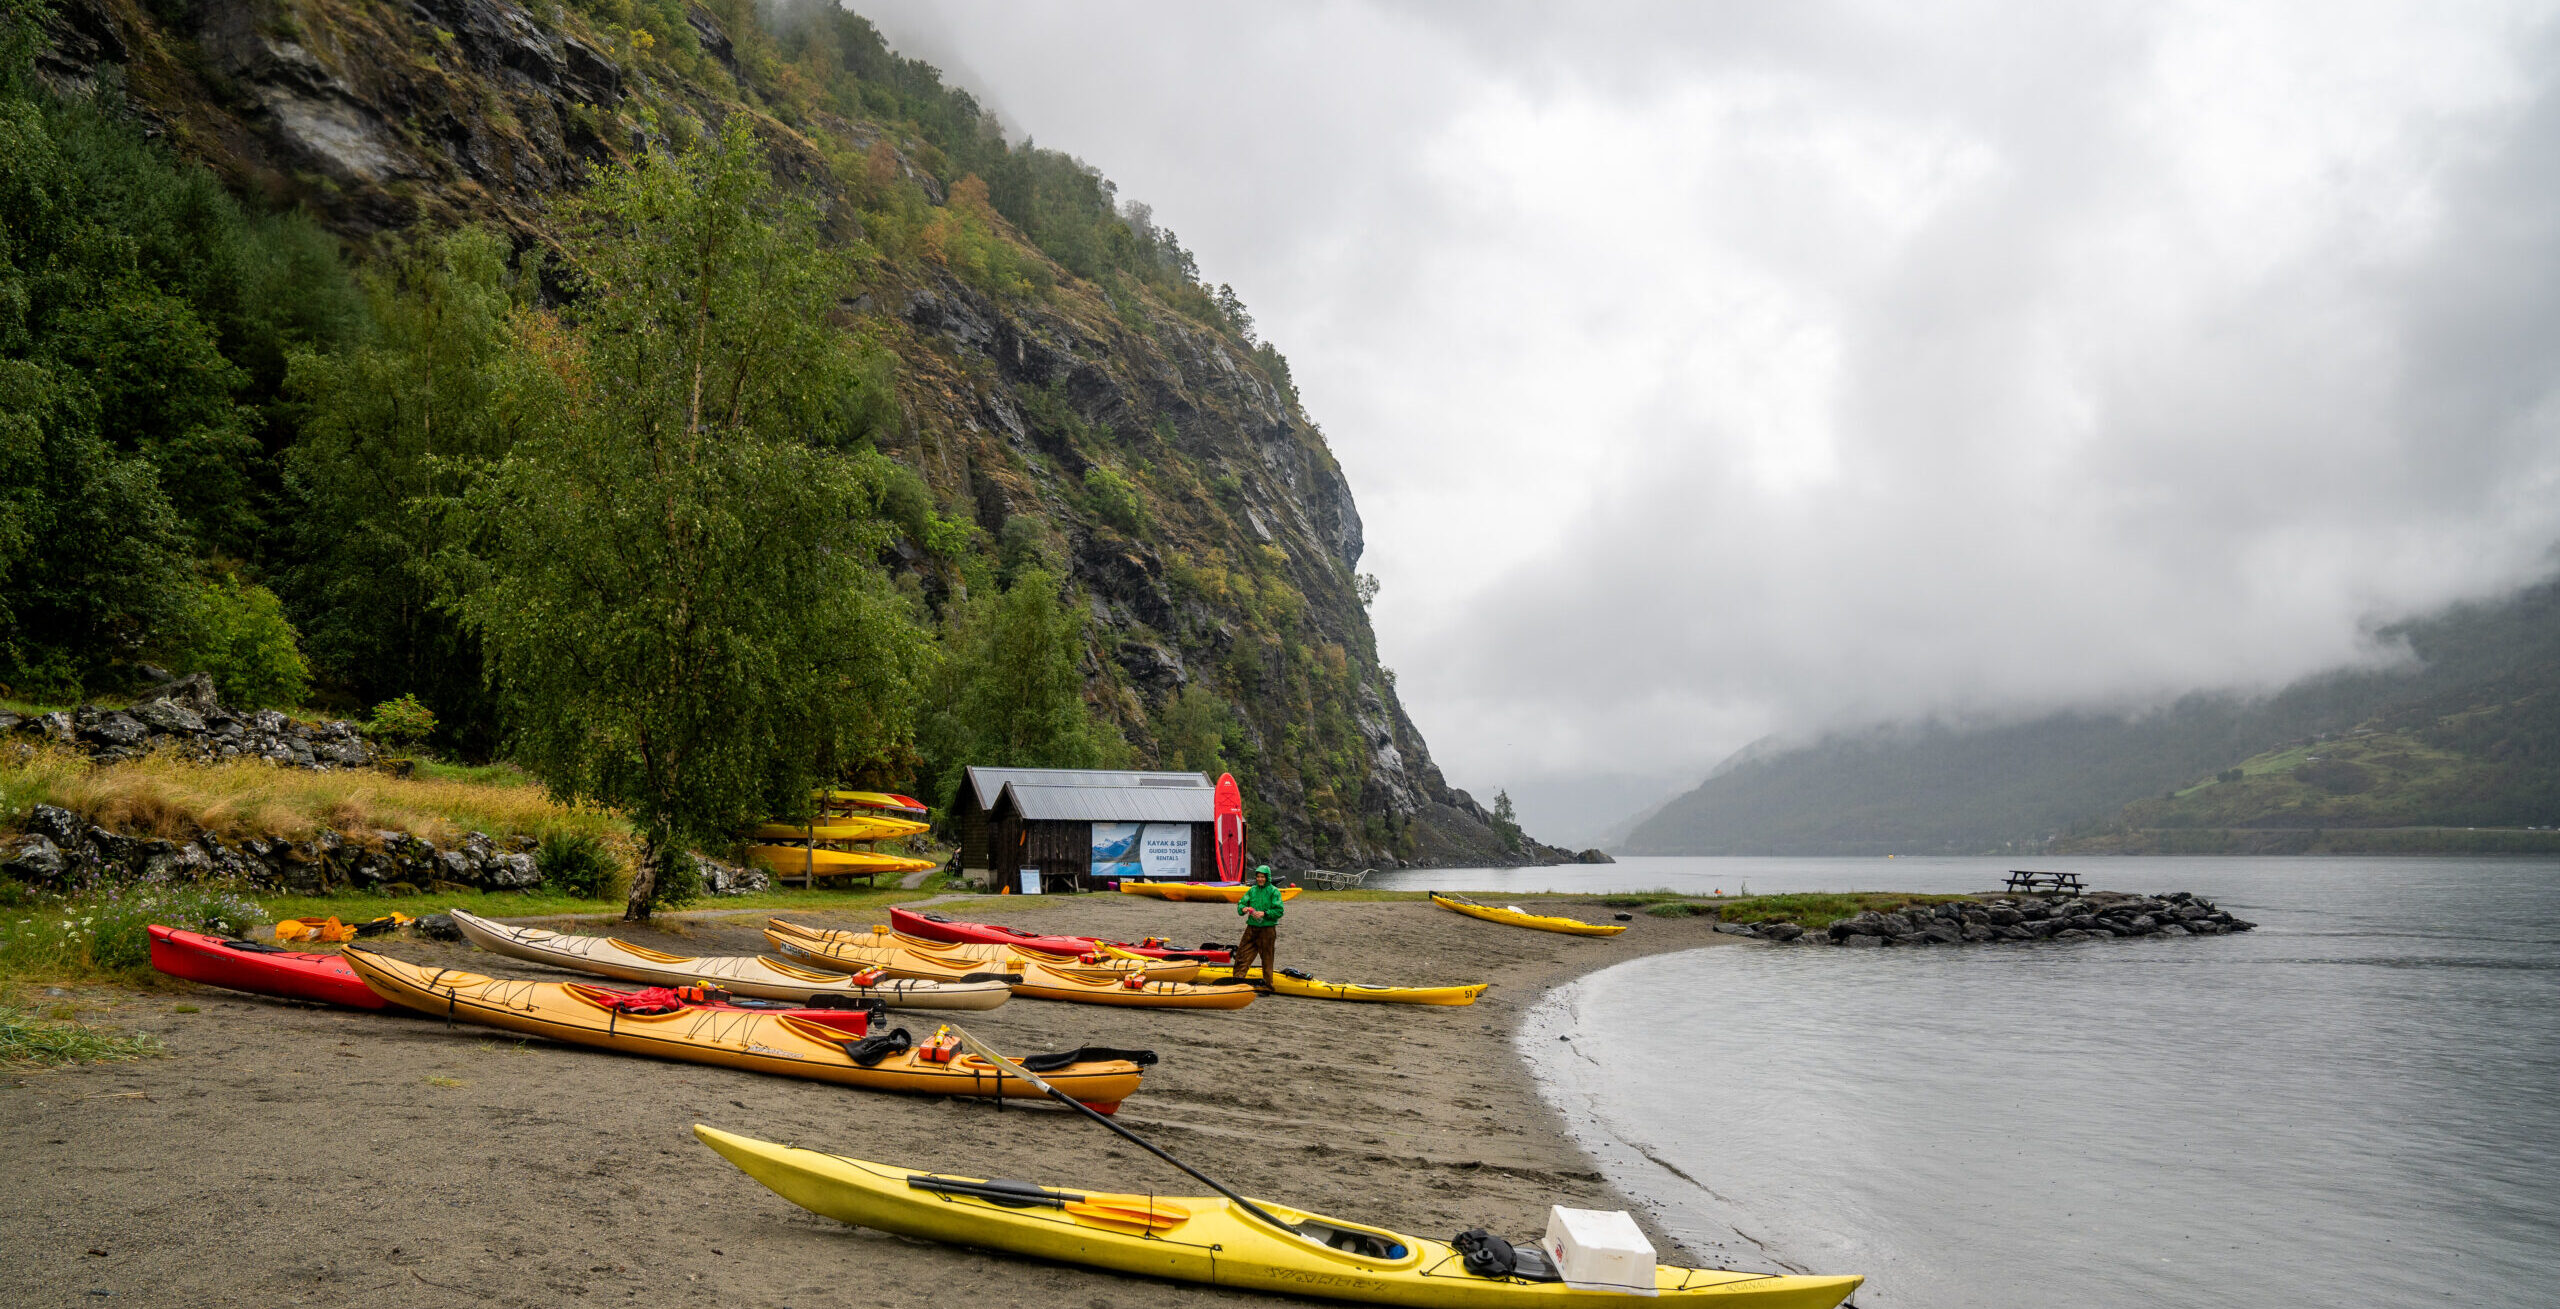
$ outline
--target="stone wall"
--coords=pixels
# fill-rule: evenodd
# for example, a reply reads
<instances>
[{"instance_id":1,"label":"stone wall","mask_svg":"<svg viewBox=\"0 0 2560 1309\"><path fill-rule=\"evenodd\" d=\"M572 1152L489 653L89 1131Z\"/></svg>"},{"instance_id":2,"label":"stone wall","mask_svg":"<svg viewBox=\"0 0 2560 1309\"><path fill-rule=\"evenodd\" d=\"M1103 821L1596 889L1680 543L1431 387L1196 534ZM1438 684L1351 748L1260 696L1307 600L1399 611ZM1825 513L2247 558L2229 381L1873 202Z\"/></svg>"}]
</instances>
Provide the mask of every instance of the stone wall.
<instances>
[{"instance_id":1,"label":"stone wall","mask_svg":"<svg viewBox=\"0 0 2560 1309\"><path fill-rule=\"evenodd\" d=\"M1892 914L1865 913L1830 924L1827 938L1836 946L1865 947L2087 939L2160 935L2207 935L2247 931L2256 926L2219 909L2212 901L2181 891L2158 897L2099 891L2068 899L2027 896L1915 906Z\"/></svg>"},{"instance_id":2,"label":"stone wall","mask_svg":"<svg viewBox=\"0 0 2560 1309\"><path fill-rule=\"evenodd\" d=\"M0 710L0 731L38 738L82 751L99 764L113 764L165 749L192 760L264 759L281 766L315 769L371 767L379 755L354 724L340 719L306 724L275 710L234 711L221 704L213 681L201 673L167 681L143 692L124 710L88 706L25 717Z\"/></svg>"}]
</instances>

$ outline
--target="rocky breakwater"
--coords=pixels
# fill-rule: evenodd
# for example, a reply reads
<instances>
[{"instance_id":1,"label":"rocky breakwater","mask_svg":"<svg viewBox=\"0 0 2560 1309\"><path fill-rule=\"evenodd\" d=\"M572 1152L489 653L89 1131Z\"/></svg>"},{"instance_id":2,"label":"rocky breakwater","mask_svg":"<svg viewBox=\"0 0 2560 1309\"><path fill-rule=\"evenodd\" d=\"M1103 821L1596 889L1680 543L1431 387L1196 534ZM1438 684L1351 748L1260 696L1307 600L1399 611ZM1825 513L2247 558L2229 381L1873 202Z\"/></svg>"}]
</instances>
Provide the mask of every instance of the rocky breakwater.
<instances>
[{"instance_id":1,"label":"rocky breakwater","mask_svg":"<svg viewBox=\"0 0 2560 1309\"><path fill-rule=\"evenodd\" d=\"M263 759L281 766L316 769L368 767L377 762L378 754L353 723L337 719L308 724L274 710L235 711L222 704L213 680L201 673L164 681L139 694L125 709L102 709L94 706L27 716L0 711L0 732L31 736L81 751L100 764L118 763L162 749L204 763L237 759Z\"/></svg>"},{"instance_id":2,"label":"rocky breakwater","mask_svg":"<svg viewBox=\"0 0 2560 1309\"><path fill-rule=\"evenodd\" d=\"M1867 912L1830 924L1825 940L1842 947L1914 946L2151 936L2211 935L2251 930L2256 924L2232 916L2209 900L2183 891L2156 897L2114 892L2092 892L2072 898L2008 897L1913 906L1894 913Z\"/></svg>"}]
</instances>

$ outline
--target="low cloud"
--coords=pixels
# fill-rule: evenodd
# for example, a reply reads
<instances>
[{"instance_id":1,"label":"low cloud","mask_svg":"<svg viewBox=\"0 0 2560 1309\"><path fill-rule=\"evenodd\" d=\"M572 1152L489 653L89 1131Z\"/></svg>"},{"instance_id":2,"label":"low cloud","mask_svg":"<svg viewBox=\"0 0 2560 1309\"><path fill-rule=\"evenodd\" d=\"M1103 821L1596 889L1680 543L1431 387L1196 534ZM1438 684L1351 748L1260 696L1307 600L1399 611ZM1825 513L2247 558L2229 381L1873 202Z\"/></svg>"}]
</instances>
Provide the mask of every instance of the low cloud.
<instances>
[{"instance_id":1,"label":"low cloud","mask_svg":"<svg viewBox=\"0 0 2560 1309\"><path fill-rule=\"evenodd\" d=\"M2066 705L2135 704L2199 687L2256 687L2374 655L2373 625L2540 576L2560 535L2560 53L2548 7L1934 6L1002 6L862 5L900 43L966 66L1017 130L1097 163L1247 298L1333 440L1367 517L1381 642L1411 709L1454 782L1514 793L1532 830L1582 840L1758 736L1890 718L2011 715Z\"/></svg>"}]
</instances>

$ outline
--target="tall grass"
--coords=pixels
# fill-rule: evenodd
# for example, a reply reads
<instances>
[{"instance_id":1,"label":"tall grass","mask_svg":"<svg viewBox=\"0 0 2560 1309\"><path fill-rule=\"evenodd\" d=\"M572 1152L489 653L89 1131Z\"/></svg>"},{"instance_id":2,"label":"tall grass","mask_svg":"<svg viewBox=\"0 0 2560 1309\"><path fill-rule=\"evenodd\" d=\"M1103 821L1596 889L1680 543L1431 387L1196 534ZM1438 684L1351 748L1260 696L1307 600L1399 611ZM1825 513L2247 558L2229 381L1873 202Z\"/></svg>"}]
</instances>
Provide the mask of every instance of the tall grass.
<instances>
[{"instance_id":1,"label":"tall grass","mask_svg":"<svg viewBox=\"0 0 2560 1309\"><path fill-rule=\"evenodd\" d=\"M560 804L515 769L453 770L461 776L398 777L369 770L312 771L247 760L199 764L160 754L101 768L72 752L49 747L0 758L0 823L21 826L34 803L53 803L112 831L184 841L206 831L228 839L255 836L307 839L323 827L359 834L377 830L401 831L446 845L472 830L504 835L581 837L619 845L627 828L617 815L598 807Z\"/></svg>"}]
</instances>

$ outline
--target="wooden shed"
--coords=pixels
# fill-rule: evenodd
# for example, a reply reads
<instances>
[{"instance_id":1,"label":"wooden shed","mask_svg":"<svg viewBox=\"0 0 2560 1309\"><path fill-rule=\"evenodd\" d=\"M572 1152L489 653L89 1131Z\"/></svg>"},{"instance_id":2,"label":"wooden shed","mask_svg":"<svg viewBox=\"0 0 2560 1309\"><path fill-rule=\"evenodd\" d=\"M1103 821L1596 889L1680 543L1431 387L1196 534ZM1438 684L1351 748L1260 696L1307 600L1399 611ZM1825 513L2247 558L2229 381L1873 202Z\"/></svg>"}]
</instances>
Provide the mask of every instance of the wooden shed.
<instances>
[{"instance_id":1,"label":"wooden shed","mask_svg":"<svg viewBox=\"0 0 2560 1309\"><path fill-rule=\"evenodd\" d=\"M961 870L989 887L1016 885L1024 870L1037 870L1044 891L1092 890L1111 879L1215 880L1214 782L1200 773L970 767L946 809L959 838Z\"/></svg>"}]
</instances>

